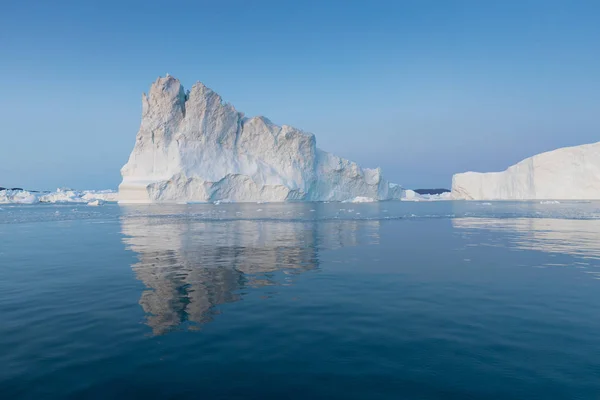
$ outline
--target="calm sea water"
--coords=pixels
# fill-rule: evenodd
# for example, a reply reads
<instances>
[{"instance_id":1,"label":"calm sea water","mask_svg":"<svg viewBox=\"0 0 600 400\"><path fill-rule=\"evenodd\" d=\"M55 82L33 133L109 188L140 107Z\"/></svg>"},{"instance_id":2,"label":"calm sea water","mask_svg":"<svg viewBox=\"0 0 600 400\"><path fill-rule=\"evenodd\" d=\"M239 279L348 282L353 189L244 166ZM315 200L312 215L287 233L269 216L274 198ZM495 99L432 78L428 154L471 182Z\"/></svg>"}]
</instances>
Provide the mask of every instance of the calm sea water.
<instances>
[{"instance_id":1,"label":"calm sea water","mask_svg":"<svg viewBox=\"0 0 600 400\"><path fill-rule=\"evenodd\" d=\"M600 399L600 203L515 203L447 202L425 203L384 202L373 204L241 204L135 207L54 205L0 206L0 398L37 398L372 399Z\"/></svg>"}]
</instances>

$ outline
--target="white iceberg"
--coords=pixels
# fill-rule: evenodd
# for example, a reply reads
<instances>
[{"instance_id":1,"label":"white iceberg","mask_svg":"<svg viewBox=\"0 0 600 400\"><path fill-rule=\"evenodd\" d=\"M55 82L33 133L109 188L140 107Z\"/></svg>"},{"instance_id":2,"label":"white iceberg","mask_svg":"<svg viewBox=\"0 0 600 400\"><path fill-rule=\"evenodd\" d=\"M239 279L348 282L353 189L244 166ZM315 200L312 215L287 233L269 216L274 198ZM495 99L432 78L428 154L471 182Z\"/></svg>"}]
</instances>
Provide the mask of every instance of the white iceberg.
<instances>
[{"instance_id":1,"label":"white iceberg","mask_svg":"<svg viewBox=\"0 0 600 400\"><path fill-rule=\"evenodd\" d=\"M85 200L91 201L96 200L100 200L104 202L118 202L118 192L114 190L101 190L97 191L91 190L84 190L81 198Z\"/></svg>"},{"instance_id":2,"label":"white iceberg","mask_svg":"<svg viewBox=\"0 0 600 400\"><path fill-rule=\"evenodd\" d=\"M88 200L82 198L81 193L70 189L63 189L59 188L54 192L45 194L41 194L38 198L38 201L42 203L87 203Z\"/></svg>"},{"instance_id":3,"label":"white iceberg","mask_svg":"<svg viewBox=\"0 0 600 400\"><path fill-rule=\"evenodd\" d=\"M38 201L36 195L27 191L19 190L13 190L8 189L0 191L0 204L32 204Z\"/></svg>"},{"instance_id":4,"label":"white iceberg","mask_svg":"<svg viewBox=\"0 0 600 400\"><path fill-rule=\"evenodd\" d=\"M90 201L86 204L89 206L99 206L105 203L104 202L104 201L99 199L95 199L95 200Z\"/></svg>"},{"instance_id":5,"label":"white iceberg","mask_svg":"<svg viewBox=\"0 0 600 400\"><path fill-rule=\"evenodd\" d=\"M413 201L417 202L422 201L435 201L454 200L450 192L445 192L437 194L420 194L412 190L408 189L404 190L404 194L401 200L404 201Z\"/></svg>"},{"instance_id":6,"label":"white iceberg","mask_svg":"<svg viewBox=\"0 0 600 400\"><path fill-rule=\"evenodd\" d=\"M116 202L118 199L118 194L116 191L108 190L95 191L91 190L80 191L69 189L60 188L53 192L36 192L24 190L0 190L0 204L24 204L47 203L89 203L97 200L101 202Z\"/></svg>"},{"instance_id":7,"label":"white iceberg","mask_svg":"<svg viewBox=\"0 0 600 400\"><path fill-rule=\"evenodd\" d=\"M478 200L569 200L600 199L600 142L571 147L567 147L539 154L521 161L502 172L482 173L470 172L455 174L452 181L452 194L455 199Z\"/></svg>"},{"instance_id":8,"label":"white iceberg","mask_svg":"<svg viewBox=\"0 0 600 400\"><path fill-rule=\"evenodd\" d=\"M278 126L263 117L246 118L231 105L223 102L220 96L199 82L186 92L178 80L168 75L153 82L148 95L142 97L142 119L134 147L127 162L121 170L123 180L119 187L119 203L151 203L212 202L223 200L242 202L277 202L295 200L320 201L341 201L353 199L359 196L382 200L401 198L403 190L400 186L387 183L379 169L364 169L355 163L318 149L314 135L286 125Z\"/></svg>"},{"instance_id":9,"label":"white iceberg","mask_svg":"<svg viewBox=\"0 0 600 400\"><path fill-rule=\"evenodd\" d=\"M378 201L370 197L358 196L354 198L349 200L344 201L344 202L353 203L369 203Z\"/></svg>"}]
</instances>

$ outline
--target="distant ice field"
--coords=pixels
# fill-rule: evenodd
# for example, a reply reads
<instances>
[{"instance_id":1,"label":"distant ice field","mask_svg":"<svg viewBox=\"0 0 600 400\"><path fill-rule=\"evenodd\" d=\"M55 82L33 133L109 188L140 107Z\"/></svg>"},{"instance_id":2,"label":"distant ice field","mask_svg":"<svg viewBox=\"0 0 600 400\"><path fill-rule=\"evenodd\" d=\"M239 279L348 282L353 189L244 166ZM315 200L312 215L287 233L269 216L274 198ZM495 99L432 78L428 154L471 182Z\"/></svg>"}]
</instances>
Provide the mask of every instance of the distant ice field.
<instances>
[{"instance_id":1,"label":"distant ice field","mask_svg":"<svg viewBox=\"0 0 600 400\"><path fill-rule=\"evenodd\" d=\"M591 220L600 219L600 201L503 201L493 202L457 201L418 202L386 201L382 202L353 203L323 202L271 203L231 203L209 204L157 205L118 205L114 203L106 203L99 207L89 207L86 202L77 203L33 204L0 204L0 224L77 220L112 220L120 218L134 218L143 216L155 219L178 219L227 221L232 220L296 221L359 220L383 220L440 218L444 219L467 218L537 218Z\"/></svg>"}]
</instances>

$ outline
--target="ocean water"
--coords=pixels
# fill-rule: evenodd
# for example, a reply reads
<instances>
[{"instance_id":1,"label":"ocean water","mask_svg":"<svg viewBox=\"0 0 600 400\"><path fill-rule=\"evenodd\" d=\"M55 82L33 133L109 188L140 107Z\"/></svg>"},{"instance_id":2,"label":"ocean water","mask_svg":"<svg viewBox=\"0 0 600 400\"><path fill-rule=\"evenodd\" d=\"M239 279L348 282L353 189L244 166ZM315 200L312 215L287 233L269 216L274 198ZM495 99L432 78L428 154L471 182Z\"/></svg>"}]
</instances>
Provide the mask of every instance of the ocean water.
<instances>
[{"instance_id":1,"label":"ocean water","mask_svg":"<svg viewBox=\"0 0 600 400\"><path fill-rule=\"evenodd\" d=\"M600 202L433 202L429 203L383 202L366 204L315 203L293 204L238 204L166 206L0 205L0 399L98 398L311 399L595 399L600 397Z\"/></svg>"}]
</instances>

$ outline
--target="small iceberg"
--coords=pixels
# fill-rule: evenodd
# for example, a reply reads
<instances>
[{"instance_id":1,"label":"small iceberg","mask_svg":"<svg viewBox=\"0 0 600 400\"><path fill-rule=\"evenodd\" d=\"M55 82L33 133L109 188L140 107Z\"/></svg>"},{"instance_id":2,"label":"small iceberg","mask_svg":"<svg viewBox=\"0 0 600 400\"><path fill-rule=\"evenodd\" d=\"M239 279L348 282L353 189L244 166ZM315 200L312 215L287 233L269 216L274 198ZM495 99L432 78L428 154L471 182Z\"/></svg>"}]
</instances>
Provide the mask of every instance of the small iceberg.
<instances>
[{"instance_id":1,"label":"small iceberg","mask_svg":"<svg viewBox=\"0 0 600 400\"><path fill-rule=\"evenodd\" d=\"M100 199L96 199L87 203L88 206L99 206L105 203L104 202L104 201Z\"/></svg>"},{"instance_id":2,"label":"small iceberg","mask_svg":"<svg viewBox=\"0 0 600 400\"><path fill-rule=\"evenodd\" d=\"M48 203L75 203L88 204L97 200L99 201L99 205L105 202L117 202L118 198L118 192L111 190L103 190L99 191L89 190L80 191L71 189L60 188L53 192L41 192L18 189L8 189L0 190L0 204L25 204Z\"/></svg>"}]
</instances>

